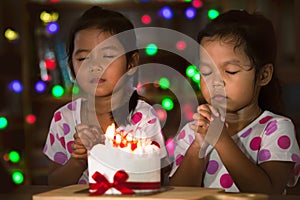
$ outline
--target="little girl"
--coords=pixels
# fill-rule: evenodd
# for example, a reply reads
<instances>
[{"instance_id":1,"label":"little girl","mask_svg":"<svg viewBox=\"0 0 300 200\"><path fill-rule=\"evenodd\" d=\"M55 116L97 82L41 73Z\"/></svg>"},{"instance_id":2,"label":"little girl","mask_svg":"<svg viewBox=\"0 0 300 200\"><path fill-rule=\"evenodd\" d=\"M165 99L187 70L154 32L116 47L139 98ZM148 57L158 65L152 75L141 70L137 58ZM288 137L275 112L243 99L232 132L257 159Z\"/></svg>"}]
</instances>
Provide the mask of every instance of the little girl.
<instances>
[{"instance_id":1,"label":"little girl","mask_svg":"<svg viewBox=\"0 0 300 200\"><path fill-rule=\"evenodd\" d=\"M51 161L49 169L48 182L51 185L67 185L81 183L83 184L88 183L87 164L87 150L93 147L95 144L104 142L104 134L107 127L114 122L117 125L119 130L132 131L138 130L142 132L153 141L160 145L161 149L160 154L162 159L167 157L159 120L154 109L140 97L133 88L132 81L126 81L133 75L138 64L139 56L136 47L136 37L134 32L132 23L124 16L117 12L100 8L95 6L89 9L76 21L71 30L70 39L67 50L70 69L80 88L86 94L86 98L76 98L71 102L57 110L54 114L44 149L44 153L48 156ZM127 35L123 37L119 35L126 31Z\"/></svg>"},{"instance_id":2,"label":"little girl","mask_svg":"<svg viewBox=\"0 0 300 200\"><path fill-rule=\"evenodd\" d=\"M300 160L300 153L296 138L294 126L291 120L278 114L281 103L274 65L276 57L276 41L272 23L260 14L250 14L245 11L233 10L222 14L206 26L198 35L198 41L201 45L200 60L201 87L203 96L207 103L199 106L193 117L194 121L187 124L178 135L175 151L175 161L170 176L170 184L182 186L200 186L210 188L221 188L228 192L246 192L280 194L284 192L290 178L296 178L293 172L294 164Z\"/></svg>"}]
</instances>

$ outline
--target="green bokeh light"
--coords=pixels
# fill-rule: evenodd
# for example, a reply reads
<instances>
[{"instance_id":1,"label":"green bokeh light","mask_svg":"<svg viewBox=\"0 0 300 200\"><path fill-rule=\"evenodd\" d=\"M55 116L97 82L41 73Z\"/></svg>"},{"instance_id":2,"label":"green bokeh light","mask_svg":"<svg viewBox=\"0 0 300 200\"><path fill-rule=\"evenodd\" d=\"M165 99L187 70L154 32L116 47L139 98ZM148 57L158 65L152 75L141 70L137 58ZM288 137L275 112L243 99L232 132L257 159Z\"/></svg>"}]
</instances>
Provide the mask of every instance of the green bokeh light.
<instances>
[{"instance_id":1,"label":"green bokeh light","mask_svg":"<svg viewBox=\"0 0 300 200\"><path fill-rule=\"evenodd\" d=\"M8 153L10 154L8 155L11 162L16 163L20 161L20 154L16 151L12 151Z\"/></svg>"},{"instance_id":2,"label":"green bokeh light","mask_svg":"<svg viewBox=\"0 0 300 200\"><path fill-rule=\"evenodd\" d=\"M163 99L162 102L162 106L165 110L169 111L173 109L174 107L174 103L172 99L167 97Z\"/></svg>"},{"instance_id":3,"label":"green bokeh light","mask_svg":"<svg viewBox=\"0 0 300 200\"><path fill-rule=\"evenodd\" d=\"M4 117L0 117L0 130L3 129L5 129L6 128L8 124L8 120Z\"/></svg>"},{"instance_id":4,"label":"green bokeh light","mask_svg":"<svg viewBox=\"0 0 300 200\"><path fill-rule=\"evenodd\" d=\"M159 80L159 84L162 89L168 89L170 86L170 82L168 78L163 77Z\"/></svg>"},{"instance_id":5,"label":"green bokeh light","mask_svg":"<svg viewBox=\"0 0 300 200\"><path fill-rule=\"evenodd\" d=\"M214 19L219 16L220 13L218 13L220 12L214 9L210 9L208 12L208 15L209 19L213 20Z\"/></svg>"},{"instance_id":6,"label":"green bokeh light","mask_svg":"<svg viewBox=\"0 0 300 200\"><path fill-rule=\"evenodd\" d=\"M189 65L186 69L186 73L187 77L188 77L192 78L197 72L198 71L195 65Z\"/></svg>"},{"instance_id":7,"label":"green bokeh light","mask_svg":"<svg viewBox=\"0 0 300 200\"><path fill-rule=\"evenodd\" d=\"M79 94L80 90L80 88L76 85L74 85L72 89L72 94L76 95Z\"/></svg>"},{"instance_id":8,"label":"green bokeh light","mask_svg":"<svg viewBox=\"0 0 300 200\"><path fill-rule=\"evenodd\" d=\"M22 172L20 171L15 171L13 172L12 173L12 179L15 184L22 184L24 181L24 176Z\"/></svg>"},{"instance_id":9,"label":"green bokeh light","mask_svg":"<svg viewBox=\"0 0 300 200\"><path fill-rule=\"evenodd\" d=\"M145 51L148 56L152 56L156 54L158 50L158 48L156 44L152 43L151 43L147 45Z\"/></svg>"},{"instance_id":10,"label":"green bokeh light","mask_svg":"<svg viewBox=\"0 0 300 200\"><path fill-rule=\"evenodd\" d=\"M52 89L52 94L53 96L58 98L59 97L63 96L63 95L65 91L63 87L59 85L55 85Z\"/></svg>"}]
</instances>

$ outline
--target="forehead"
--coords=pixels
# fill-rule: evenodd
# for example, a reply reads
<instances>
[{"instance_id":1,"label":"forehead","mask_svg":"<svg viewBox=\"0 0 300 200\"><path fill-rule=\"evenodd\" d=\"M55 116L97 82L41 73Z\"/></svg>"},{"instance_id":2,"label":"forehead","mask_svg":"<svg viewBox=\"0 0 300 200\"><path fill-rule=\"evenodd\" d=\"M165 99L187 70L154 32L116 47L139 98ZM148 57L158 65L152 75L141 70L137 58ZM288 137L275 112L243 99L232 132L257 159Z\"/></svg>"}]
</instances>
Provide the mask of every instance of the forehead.
<instances>
[{"instance_id":1,"label":"forehead","mask_svg":"<svg viewBox=\"0 0 300 200\"><path fill-rule=\"evenodd\" d=\"M114 46L117 48L122 48L122 46L116 36L109 33L109 32L101 30L101 29L94 28L90 28L88 29L84 29L77 32L75 36L74 43L75 49L81 48L86 49L92 49L97 47L98 48L108 46Z\"/></svg>"},{"instance_id":2,"label":"forehead","mask_svg":"<svg viewBox=\"0 0 300 200\"><path fill-rule=\"evenodd\" d=\"M207 51L208 54L212 54L214 52L221 52L225 53L226 52L229 54L233 54L237 56L240 56L244 57L244 56L248 57L245 51L245 46L243 42L239 39L233 36L227 36L223 37L216 36L212 37L205 37L201 40L200 49L200 53L202 53L202 55L206 55L205 51Z\"/></svg>"}]
</instances>

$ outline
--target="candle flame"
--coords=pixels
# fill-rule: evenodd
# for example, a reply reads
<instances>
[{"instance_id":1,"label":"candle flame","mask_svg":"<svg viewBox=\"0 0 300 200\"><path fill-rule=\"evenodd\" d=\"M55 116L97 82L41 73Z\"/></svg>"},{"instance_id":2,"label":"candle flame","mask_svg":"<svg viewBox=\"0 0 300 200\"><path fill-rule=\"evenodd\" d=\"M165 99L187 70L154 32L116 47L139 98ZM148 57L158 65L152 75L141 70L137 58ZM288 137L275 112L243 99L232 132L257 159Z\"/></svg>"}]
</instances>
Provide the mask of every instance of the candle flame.
<instances>
[{"instance_id":1,"label":"candle flame","mask_svg":"<svg viewBox=\"0 0 300 200\"><path fill-rule=\"evenodd\" d=\"M110 139L113 139L115 134L115 124L113 123L107 127L105 134L106 137Z\"/></svg>"}]
</instances>

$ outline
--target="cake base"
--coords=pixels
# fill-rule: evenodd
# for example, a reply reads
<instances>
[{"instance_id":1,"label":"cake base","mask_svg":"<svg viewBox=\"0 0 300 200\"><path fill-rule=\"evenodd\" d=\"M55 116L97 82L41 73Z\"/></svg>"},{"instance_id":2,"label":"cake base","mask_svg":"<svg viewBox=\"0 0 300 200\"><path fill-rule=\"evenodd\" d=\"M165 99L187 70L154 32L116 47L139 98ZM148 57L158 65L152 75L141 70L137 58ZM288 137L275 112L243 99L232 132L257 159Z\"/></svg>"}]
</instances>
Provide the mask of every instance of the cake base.
<instances>
[{"instance_id":1,"label":"cake base","mask_svg":"<svg viewBox=\"0 0 300 200\"><path fill-rule=\"evenodd\" d=\"M141 155L123 151L108 145L97 144L89 152L88 158L89 178L89 190L91 195L112 194L116 195L129 194L149 193L159 191L161 186L160 179L160 160L158 152L153 152L149 154L141 154Z\"/></svg>"}]
</instances>

